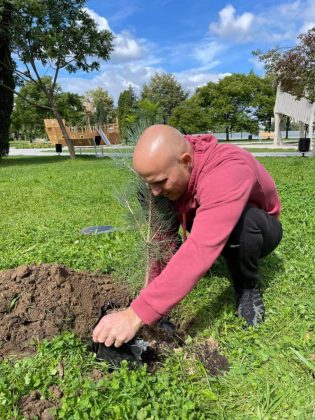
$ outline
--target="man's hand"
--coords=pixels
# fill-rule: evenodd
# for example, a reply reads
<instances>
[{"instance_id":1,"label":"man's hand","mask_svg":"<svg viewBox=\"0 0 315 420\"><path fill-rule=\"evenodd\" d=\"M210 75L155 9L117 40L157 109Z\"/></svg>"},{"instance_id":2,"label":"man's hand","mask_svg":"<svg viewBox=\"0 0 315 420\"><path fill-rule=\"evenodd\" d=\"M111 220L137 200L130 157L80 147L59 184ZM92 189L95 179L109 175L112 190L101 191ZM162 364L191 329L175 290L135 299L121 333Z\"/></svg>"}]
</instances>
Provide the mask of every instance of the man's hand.
<instances>
[{"instance_id":1,"label":"man's hand","mask_svg":"<svg viewBox=\"0 0 315 420\"><path fill-rule=\"evenodd\" d=\"M123 344L131 340L135 335L140 327L145 324L143 322L132 309L129 307L128 309L107 315L102 318L95 328L93 332L93 342L104 343L108 347L113 344L117 347L119 347Z\"/></svg>"}]
</instances>

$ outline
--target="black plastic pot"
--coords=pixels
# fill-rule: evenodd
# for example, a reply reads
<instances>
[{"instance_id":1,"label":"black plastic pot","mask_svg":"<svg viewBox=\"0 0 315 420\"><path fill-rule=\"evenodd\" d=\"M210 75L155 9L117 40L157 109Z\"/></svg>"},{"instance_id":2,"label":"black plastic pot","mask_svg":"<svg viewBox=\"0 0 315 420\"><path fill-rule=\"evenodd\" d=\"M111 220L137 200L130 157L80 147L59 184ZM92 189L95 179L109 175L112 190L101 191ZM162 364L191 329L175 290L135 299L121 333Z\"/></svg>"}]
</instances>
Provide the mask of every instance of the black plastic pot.
<instances>
[{"instance_id":1,"label":"black plastic pot","mask_svg":"<svg viewBox=\"0 0 315 420\"><path fill-rule=\"evenodd\" d=\"M109 362L112 368L116 368L120 366L121 362L125 360L134 364L149 363L156 360L157 355L154 349L147 342L137 336L133 338L133 339L117 348L113 345L107 348L103 343L93 343L93 350L96 354L96 359L101 361L105 361ZM103 316L105 316L110 309L115 309L115 305L111 302L108 302L108 304L103 306L100 311L100 316L95 326L96 326Z\"/></svg>"}]
</instances>

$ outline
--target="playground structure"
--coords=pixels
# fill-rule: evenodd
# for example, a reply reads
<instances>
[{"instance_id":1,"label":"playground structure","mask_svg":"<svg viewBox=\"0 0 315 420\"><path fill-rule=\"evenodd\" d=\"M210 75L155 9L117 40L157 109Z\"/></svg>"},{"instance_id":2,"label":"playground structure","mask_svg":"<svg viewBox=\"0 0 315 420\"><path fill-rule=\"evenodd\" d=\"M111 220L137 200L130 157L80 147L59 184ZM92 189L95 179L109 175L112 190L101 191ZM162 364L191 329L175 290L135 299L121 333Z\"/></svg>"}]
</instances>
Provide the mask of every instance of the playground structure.
<instances>
[{"instance_id":1,"label":"playground structure","mask_svg":"<svg viewBox=\"0 0 315 420\"><path fill-rule=\"evenodd\" d=\"M315 151L315 139L313 139L313 127L315 119L315 103L311 103L305 97L299 100L295 97L288 93L281 91L280 86L278 86L275 106L274 109L275 122L274 143L276 145L283 145L280 124L282 114L290 117L299 122L300 140L303 140L306 136L305 126L308 125L308 130L307 137L314 155Z\"/></svg>"},{"instance_id":2,"label":"playground structure","mask_svg":"<svg viewBox=\"0 0 315 420\"><path fill-rule=\"evenodd\" d=\"M66 129L73 146L85 147L84 146L94 147L103 145L108 146L120 143L119 128L117 122L112 124L75 127L69 126L63 119ZM45 119L44 121L46 133L51 143L56 146L56 151L61 151L64 144L66 147L66 142L59 125L57 119Z\"/></svg>"}]
</instances>

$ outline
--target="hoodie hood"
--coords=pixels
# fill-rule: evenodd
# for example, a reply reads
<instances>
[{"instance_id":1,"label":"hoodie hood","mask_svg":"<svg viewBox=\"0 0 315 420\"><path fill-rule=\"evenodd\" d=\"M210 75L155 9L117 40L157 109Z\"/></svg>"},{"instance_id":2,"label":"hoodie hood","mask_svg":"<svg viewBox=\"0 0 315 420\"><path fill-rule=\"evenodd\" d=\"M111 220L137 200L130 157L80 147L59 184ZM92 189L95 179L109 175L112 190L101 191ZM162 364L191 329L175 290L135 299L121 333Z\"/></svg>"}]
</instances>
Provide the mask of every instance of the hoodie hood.
<instances>
[{"instance_id":1,"label":"hoodie hood","mask_svg":"<svg viewBox=\"0 0 315 420\"><path fill-rule=\"evenodd\" d=\"M193 167L186 192L179 200L179 202L184 202L194 194L196 190L196 186L198 182L199 177L204 167L210 158L212 153L215 149L217 145L217 139L213 135L209 134L203 134L201 135L185 135L184 137L189 141L193 148Z\"/></svg>"},{"instance_id":2,"label":"hoodie hood","mask_svg":"<svg viewBox=\"0 0 315 420\"><path fill-rule=\"evenodd\" d=\"M215 149L217 145L217 139L213 135L207 134L200 135L184 135L185 139L189 141L192 146L193 150L193 165L192 172L190 176L186 192L184 194L176 203L176 207L179 215L180 222L182 226L183 234L183 240L185 241L187 237L186 232L186 216L187 202L195 195L199 177L204 167L207 163L211 157L212 153Z\"/></svg>"}]
</instances>

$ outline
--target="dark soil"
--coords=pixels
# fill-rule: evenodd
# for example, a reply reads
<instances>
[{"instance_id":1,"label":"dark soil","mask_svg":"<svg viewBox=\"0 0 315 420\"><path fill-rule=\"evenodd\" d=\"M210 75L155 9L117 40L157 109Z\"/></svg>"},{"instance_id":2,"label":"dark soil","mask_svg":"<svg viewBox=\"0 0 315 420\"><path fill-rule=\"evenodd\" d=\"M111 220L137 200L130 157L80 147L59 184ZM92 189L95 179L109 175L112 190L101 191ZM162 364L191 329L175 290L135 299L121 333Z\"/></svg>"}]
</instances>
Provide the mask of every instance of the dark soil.
<instances>
[{"instance_id":1,"label":"dark soil","mask_svg":"<svg viewBox=\"0 0 315 420\"><path fill-rule=\"evenodd\" d=\"M36 416L41 420L53 420L55 417L51 415L50 410L55 407L54 403L46 399L41 399L42 396L40 392L36 391L32 391L29 395L26 395L21 398L20 405L20 410L22 415L27 419L32 419Z\"/></svg>"},{"instance_id":2,"label":"dark soil","mask_svg":"<svg viewBox=\"0 0 315 420\"><path fill-rule=\"evenodd\" d=\"M119 307L126 307L130 302L129 293L126 287L113 283L109 276L92 274L87 272L76 272L60 265L43 264L38 266L21 266L16 269L0 272L0 316L2 321L0 325L0 358L13 354L18 355L31 353L35 350L32 341L38 341L45 338L49 339L66 330L73 330L76 335L83 338L90 338L93 329L100 315L100 308L109 300Z\"/></svg>"},{"instance_id":3,"label":"dark soil","mask_svg":"<svg viewBox=\"0 0 315 420\"><path fill-rule=\"evenodd\" d=\"M52 264L39 265L21 266L15 269L0 272L0 315L2 321L0 325L0 359L12 355L20 356L33 353L36 349L33 343L45 339L49 339L67 330L71 330L79 337L90 340L92 331L100 316L102 306L107 306L109 302L116 308L126 308L130 303L131 294L127 287L113 282L109 276L95 274L87 272L77 272L60 265ZM153 347L157 354L167 354L184 345L185 333L180 331L165 331L158 326L141 328L139 336ZM189 348L189 356L195 356L201 360L210 374L216 375L229 369L227 359L218 353L218 344L213 340L208 341ZM40 405L46 401L38 399Z\"/></svg>"},{"instance_id":4,"label":"dark soil","mask_svg":"<svg viewBox=\"0 0 315 420\"><path fill-rule=\"evenodd\" d=\"M210 375L214 376L219 375L229 370L229 366L228 361L225 357L218 352L219 344L216 340L209 339L202 343L198 344L194 349L194 356L200 360L203 364L206 370Z\"/></svg>"}]
</instances>

